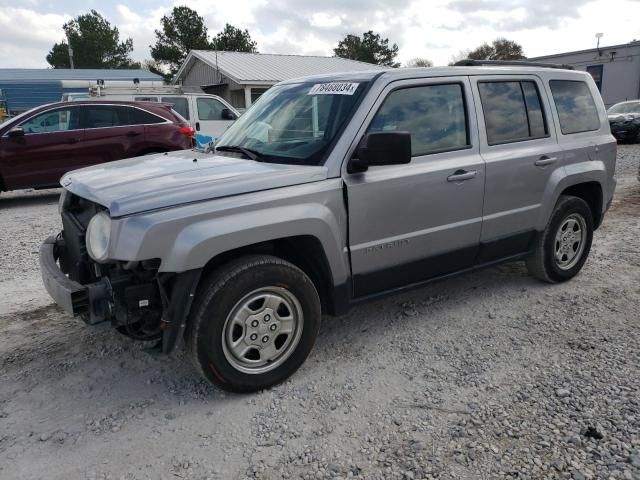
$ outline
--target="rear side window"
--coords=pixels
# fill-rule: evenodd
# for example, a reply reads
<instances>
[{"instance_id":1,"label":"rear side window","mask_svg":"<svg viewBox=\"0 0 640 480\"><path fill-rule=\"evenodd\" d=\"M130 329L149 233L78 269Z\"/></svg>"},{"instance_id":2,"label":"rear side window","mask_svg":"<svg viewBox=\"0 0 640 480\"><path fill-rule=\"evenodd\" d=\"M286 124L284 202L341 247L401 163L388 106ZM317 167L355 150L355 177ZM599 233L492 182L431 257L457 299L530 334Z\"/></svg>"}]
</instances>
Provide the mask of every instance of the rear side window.
<instances>
[{"instance_id":1,"label":"rear side window","mask_svg":"<svg viewBox=\"0 0 640 480\"><path fill-rule=\"evenodd\" d=\"M585 82L580 81L558 80L553 80L549 82L558 114L561 130L564 135L568 134L598 130L600 127L600 121L596 105L589 89Z\"/></svg>"},{"instance_id":2,"label":"rear side window","mask_svg":"<svg viewBox=\"0 0 640 480\"><path fill-rule=\"evenodd\" d=\"M173 109L177 112L184 118L188 120L190 119L189 113L188 102L187 98L181 97L162 97L161 100L164 103L169 103L173 105Z\"/></svg>"},{"instance_id":3,"label":"rear side window","mask_svg":"<svg viewBox=\"0 0 640 480\"><path fill-rule=\"evenodd\" d=\"M135 125L139 123L136 117L136 109L127 106L107 105L94 105L85 108L86 114L86 128L102 128L117 127Z\"/></svg>"},{"instance_id":4,"label":"rear side window","mask_svg":"<svg viewBox=\"0 0 640 480\"><path fill-rule=\"evenodd\" d=\"M469 146L466 110L462 85L456 84L429 85L399 89L392 92L388 95L369 127L368 132L395 131L408 131L411 135L412 156L417 156L433 153L461 149Z\"/></svg>"},{"instance_id":5,"label":"rear side window","mask_svg":"<svg viewBox=\"0 0 640 480\"><path fill-rule=\"evenodd\" d=\"M134 109L136 122L138 124L146 124L144 125L153 124L157 124L167 122L168 120L157 115L141 109Z\"/></svg>"},{"instance_id":6,"label":"rear side window","mask_svg":"<svg viewBox=\"0 0 640 480\"><path fill-rule=\"evenodd\" d=\"M117 111L115 106L89 106L85 108L86 116L86 128L105 128L121 126L129 124L127 116Z\"/></svg>"},{"instance_id":7,"label":"rear side window","mask_svg":"<svg viewBox=\"0 0 640 480\"><path fill-rule=\"evenodd\" d=\"M548 131L539 93L535 82L529 81L492 81L478 83L485 123L488 144L492 145L540 138L548 136Z\"/></svg>"}]
</instances>

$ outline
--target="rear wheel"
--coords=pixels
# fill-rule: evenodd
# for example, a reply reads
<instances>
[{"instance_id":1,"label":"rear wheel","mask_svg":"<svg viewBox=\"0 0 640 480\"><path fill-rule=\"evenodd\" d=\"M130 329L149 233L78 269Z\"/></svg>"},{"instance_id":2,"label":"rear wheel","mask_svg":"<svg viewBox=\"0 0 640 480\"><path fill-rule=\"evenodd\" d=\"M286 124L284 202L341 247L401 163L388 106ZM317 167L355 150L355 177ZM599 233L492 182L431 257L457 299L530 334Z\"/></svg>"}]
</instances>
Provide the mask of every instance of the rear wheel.
<instances>
[{"instance_id":1,"label":"rear wheel","mask_svg":"<svg viewBox=\"0 0 640 480\"><path fill-rule=\"evenodd\" d=\"M270 387L286 379L296 371L310 353L319 329L321 316L319 295L309 277L293 264L272 256L256 255L241 258L226 265L203 281L196 299L190 320L190 330L187 338L194 363L204 377L224 389L237 392L250 392Z\"/></svg>"},{"instance_id":2,"label":"rear wheel","mask_svg":"<svg viewBox=\"0 0 640 480\"><path fill-rule=\"evenodd\" d=\"M532 254L527 260L527 266L530 274L541 280L552 283L562 282L571 279L580 271L587 259L591 246L593 234L593 220L591 210L585 201L579 198L571 196L562 196L558 201L545 230L538 238Z\"/></svg>"}]
</instances>

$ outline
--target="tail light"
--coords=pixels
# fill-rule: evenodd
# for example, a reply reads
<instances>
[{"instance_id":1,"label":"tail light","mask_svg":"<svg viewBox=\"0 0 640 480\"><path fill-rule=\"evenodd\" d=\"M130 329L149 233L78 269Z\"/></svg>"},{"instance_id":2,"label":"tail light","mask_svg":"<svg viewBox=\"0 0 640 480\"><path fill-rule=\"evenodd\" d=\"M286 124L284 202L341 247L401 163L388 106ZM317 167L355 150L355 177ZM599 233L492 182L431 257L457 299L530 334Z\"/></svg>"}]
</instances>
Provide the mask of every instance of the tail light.
<instances>
[{"instance_id":1,"label":"tail light","mask_svg":"<svg viewBox=\"0 0 640 480\"><path fill-rule=\"evenodd\" d=\"M179 127L179 132L188 137L195 137L195 131L193 127L189 126L183 126Z\"/></svg>"}]
</instances>

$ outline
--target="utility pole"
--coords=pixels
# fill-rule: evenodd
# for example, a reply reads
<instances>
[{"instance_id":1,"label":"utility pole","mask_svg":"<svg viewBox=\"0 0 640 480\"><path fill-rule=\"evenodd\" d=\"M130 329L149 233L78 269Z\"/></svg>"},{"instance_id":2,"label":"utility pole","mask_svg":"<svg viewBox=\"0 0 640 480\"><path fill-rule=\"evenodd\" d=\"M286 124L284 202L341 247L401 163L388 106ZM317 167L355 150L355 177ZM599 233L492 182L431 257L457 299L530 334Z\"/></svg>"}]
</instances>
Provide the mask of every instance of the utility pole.
<instances>
[{"instance_id":1,"label":"utility pole","mask_svg":"<svg viewBox=\"0 0 640 480\"><path fill-rule=\"evenodd\" d=\"M69 58L70 64L70 68L73 69L74 69L73 50L71 46L70 39L67 35L68 51Z\"/></svg>"}]
</instances>

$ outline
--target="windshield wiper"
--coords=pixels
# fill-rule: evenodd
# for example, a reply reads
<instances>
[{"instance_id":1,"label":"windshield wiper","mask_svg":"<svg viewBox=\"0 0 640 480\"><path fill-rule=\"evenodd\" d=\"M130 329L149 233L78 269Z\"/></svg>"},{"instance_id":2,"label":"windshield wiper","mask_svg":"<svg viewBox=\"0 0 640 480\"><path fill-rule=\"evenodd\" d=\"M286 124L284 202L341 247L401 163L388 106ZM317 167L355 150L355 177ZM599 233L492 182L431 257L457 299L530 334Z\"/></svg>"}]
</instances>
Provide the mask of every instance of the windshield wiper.
<instances>
[{"instance_id":1,"label":"windshield wiper","mask_svg":"<svg viewBox=\"0 0 640 480\"><path fill-rule=\"evenodd\" d=\"M250 159L254 161L262 161L261 154L255 150L235 145L224 145L220 146L216 146L214 150L219 151L238 152L243 154Z\"/></svg>"}]
</instances>

